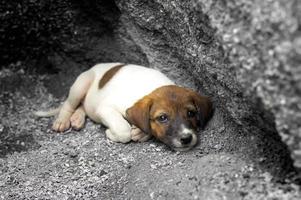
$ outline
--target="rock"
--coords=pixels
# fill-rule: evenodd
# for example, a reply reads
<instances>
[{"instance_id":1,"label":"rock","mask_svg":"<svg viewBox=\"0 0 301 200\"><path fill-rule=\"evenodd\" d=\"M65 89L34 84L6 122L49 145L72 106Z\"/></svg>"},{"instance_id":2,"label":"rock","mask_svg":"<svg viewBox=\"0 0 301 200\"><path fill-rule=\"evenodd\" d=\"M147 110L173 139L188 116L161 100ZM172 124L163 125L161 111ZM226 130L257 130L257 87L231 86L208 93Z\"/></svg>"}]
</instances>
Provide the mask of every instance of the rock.
<instances>
[{"instance_id":1,"label":"rock","mask_svg":"<svg viewBox=\"0 0 301 200\"><path fill-rule=\"evenodd\" d=\"M254 160L265 156L265 161L259 163L268 168L277 164L281 169L291 170L292 166L286 144L290 147L291 155L295 158L293 153L300 142L299 130L301 121L299 117L300 109L299 103L301 99L297 92L301 74L296 72L296 67L301 63L296 59L296 55L292 50L292 42L297 31L297 18L289 5L293 5L293 1L288 4L278 1L272 3L243 1L238 2L230 1L225 2L211 1L161 1L157 0L151 1L132 0L128 1L115 1L121 12L120 22L125 28L135 43L147 57L150 67L158 68L173 78L180 84L196 88L202 93L210 96L214 99L216 107L216 113L221 113L222 116L218 125L227 127L223 134L219 133L218 127L210 126L215 132L215 144L223 144L223 151L241 152L248 157Z\"/></svg>"},{"instance_id":2,"label":"rock","mask_svg":"<svg viewBox=\"0 0 301 200\"><path fill-rule=\"evenodd\" d=\"M242 199L264 199L269 198L300 199L299 186L289 181L282 185L273 181L291 176L301 163L300 108L301 75L300 64L300 2L293 0L288 2L280 0L272 1L245 0L239 1L195 0L189 1L171 0L130 0L70 2L64 0L59 4L52 4L51 10L58 10L54 17L63 21L54 20L42 46L47 47L47 51L39 51L41 38L37 32L43 31L40 26L29 38L26 33L21 40L28 40L26 48L45 53L41 58L29 51L0 71L0 129L2 149L0 153L1 187L0 198L9 199L53 198L118 199ZM30 112L41 107L50 107L58 105L66 94L71 83L80 72L99 62L113 62L142 64L160 70L180 85L193 88L199 92L212 98L215 106L215 114L204 130L200 132L199 144L189 152L173 152L164 145L154 140L144 143L117 144L106 140L103 127L88 120L85 128L79 132L70 131L66 134L56 134L48 130L53 119L33 119ZM2 52L17 55L18 49L4 44ZM11 27L9 23L14 17L14 12L5 13L5 27ZM71 24L60 31L51 32L65 24ZM34 8L45 7L43 3L30 5ZM19 34L12 36L17 41ZM11 34L3 34L2 38Z\"/></svg>"}]
</instances>

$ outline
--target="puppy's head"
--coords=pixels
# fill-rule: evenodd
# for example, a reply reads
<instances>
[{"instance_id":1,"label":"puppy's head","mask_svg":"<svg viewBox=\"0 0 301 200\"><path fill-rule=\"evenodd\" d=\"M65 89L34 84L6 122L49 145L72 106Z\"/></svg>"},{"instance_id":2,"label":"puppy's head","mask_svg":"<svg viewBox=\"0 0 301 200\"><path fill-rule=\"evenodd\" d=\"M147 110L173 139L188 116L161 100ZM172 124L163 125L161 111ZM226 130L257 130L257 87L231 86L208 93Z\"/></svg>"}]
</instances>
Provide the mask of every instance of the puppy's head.
<instances>
[{"instance_id":1,"label":"puppy's head","mask_svg":"<svg viewBox=\"0 0 301 200\"><path fill-rule=\"evenodd\" d=\"M193 147L197 142L197 138L196 133L199 128L203 128L210 117L212 112L212 104L209 98L198 94L192 90L172 85L160 87L140 100L126 111L127 119L131 124L136 126L144 132L152 135L175 150L180 151L186 151Z\"/></svg>"}]
</instances>

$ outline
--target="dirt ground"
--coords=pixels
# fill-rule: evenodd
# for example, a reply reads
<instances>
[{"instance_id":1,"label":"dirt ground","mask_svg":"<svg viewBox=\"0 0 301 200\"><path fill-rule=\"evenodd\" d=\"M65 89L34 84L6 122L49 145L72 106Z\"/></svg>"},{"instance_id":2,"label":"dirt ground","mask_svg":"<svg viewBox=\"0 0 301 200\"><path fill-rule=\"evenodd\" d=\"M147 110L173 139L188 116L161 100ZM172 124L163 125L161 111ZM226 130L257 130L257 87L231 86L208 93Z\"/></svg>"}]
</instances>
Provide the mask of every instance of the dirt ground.
<instances>
[{"instance_id":1,"label":"dirt ground","mask_svg":"<svg viewBox=\"0 0 301 200\"><path fill-rule=\"evenodd\" d=\"M0 198L5 200L12 199L200 199L204 200L233 199L285 199L289 200L301 198L300 187L290 179L280 180L275 179L270 173L261 169L241 154L223 151L223 147L214 143L216 133L210 130L210 123L200 135L200 142L193 150L181 153L172 151L163 144L153 139L144 143L136 143L132 142L127 144L114 143L106 139L103 126L88 120L84 129L80 131L70 130L63 134L54 133L50 129L53 118L45 118L39 119L33 116L32 112L39 109L45 109L56 106L64 99L68 86L74 78L74 74L66 80L67 74L47 74L29 73L20 68L21 63L17 63L15 67L5 68L0 71L0 113L1 117L0 130ZM65 77L66 81L62 82L60 77ZM218 131L223 132L223 127Z\"/></svg>"},{"instance_id":2,"label":"dirt ground","mask_svg":"<svg viewBox=\"0 0 301 200\"><path fill-rule=\"evenodd\" d=\"M0 60L4 61L0 67L0 199L209 199L301 199L300 180L293 167L301 166L300 147L301 73L300 69L301 41L300 0L286 1L282 0L268 1L250 0L232 1L202 0L194 1L134 0L74 1L64 0L59 3L52 1L28 1L23 2L1 1L0 7L6 9L0 17L2 27ZM33 111L55 107L63 101L72 82L79 73L96 62L112 62L140 64L158 69L180 85L193 88L215 100L216 112L205 129L199 133L199 144L191 151L179 153L173 151L154 139L144 143L114 143L106 139L103 126L88 120L84 129L80 131L70 130L63 134L53 133L50 128L53 118L35 118Z\"/></svg>"}]
</instances>

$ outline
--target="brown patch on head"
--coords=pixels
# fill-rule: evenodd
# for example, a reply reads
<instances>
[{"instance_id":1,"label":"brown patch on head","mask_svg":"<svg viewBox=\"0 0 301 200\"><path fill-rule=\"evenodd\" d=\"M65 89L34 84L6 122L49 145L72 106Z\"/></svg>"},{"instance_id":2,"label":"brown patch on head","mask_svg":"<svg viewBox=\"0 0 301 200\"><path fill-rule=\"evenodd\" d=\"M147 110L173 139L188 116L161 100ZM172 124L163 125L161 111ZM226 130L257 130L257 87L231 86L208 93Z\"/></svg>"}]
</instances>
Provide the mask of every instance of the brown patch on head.
<instances>
[{"instance_id":1,"label":"brown patch on head","mask_svg":"<svg viewBox=\"0 0 301 200\"><path fill-rule=\"evenodd\" d=\"M203 128L210 117L212 110L212 104L209 98L201 95L189 89L172 85L171 85L158 88L148 95L140 100L132 107L127 110L127 118L131 124L136 126L145 132L153 135L158 139L171 146L174 146L175 140L181 141L182 134L180 133L183 127L194 132L200 127Z\"/></svg>"},{"instance_id":2,"label":"brown patch on head","mask_svg":"<svg viewBox=\"0 0 301 200\"><path fill-rule=\"evenodd\" d=\"M168 131L175 131L179 128L178 124L183 124L187 125L191 129L196 130L199 128L203 128L210 117L212 109L212 103L208 97L202 96L195 92L189 89L173 85L161 87L152 92L149 96L154 99L155 99L150 113L151 125L150 125L153 131L154 136L162 140L162 138L166 138L166 134L169 134ZM157 120L160 115L160 113L168 116L168 123L161 123Z\"/></svg>"},{"instance_id":3,"label":"brown patch on head","mask_svg":"<svg viewBox=\"0 0 301 200\"><path fill-rule=\"evenodd\" d=\"M98 88L100 89L104 87L104 86L121 68L127 64L121 64L116 66L115 66L110 69L106 72L105 73L102 77L99 82Z\"/></svg>"}]
</instances>

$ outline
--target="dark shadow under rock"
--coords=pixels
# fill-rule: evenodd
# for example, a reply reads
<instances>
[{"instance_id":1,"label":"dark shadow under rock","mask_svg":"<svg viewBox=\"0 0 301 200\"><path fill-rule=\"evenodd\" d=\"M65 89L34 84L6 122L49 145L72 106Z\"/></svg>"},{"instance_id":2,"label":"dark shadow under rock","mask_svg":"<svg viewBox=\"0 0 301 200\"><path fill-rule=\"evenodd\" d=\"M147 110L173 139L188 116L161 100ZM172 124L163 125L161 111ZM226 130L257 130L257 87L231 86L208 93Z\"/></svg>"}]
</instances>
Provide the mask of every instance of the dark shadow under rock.
<instances>
[{"instance_id":1,"label":"dark shadow under rock","mask_svg":"<svg viewBox=\"0 0 301 200\"><path fill-rule=\"evenodd\" d=\"M19 152L37 149L38 148L40 147L40 143L36 142L32 134L21 133L18 135L15 134L14 131L17 128L9 127L11 128L7 127L3 126L5 127L0 127L1 128L0 133L0 157L4 157L15 152Z\"/></svg>"}]
</instances>

